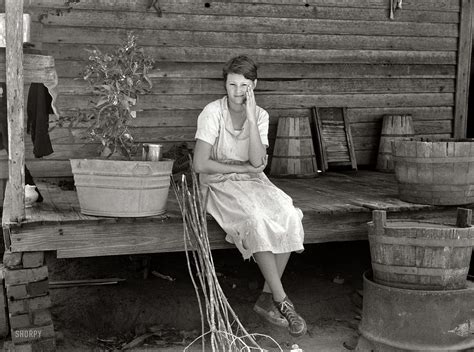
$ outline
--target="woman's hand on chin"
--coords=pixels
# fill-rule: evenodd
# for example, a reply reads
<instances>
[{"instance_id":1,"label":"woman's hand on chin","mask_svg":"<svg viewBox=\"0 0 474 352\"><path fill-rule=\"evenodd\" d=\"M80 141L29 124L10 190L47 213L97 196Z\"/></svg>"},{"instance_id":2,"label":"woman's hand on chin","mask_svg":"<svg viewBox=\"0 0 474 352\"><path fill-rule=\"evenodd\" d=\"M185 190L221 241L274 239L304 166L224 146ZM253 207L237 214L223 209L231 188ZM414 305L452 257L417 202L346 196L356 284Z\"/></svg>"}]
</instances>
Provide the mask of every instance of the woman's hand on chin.
<instances>
[{"instance_id":1,"label":"woman's hand on chin","mask_svg":"<svg viewBox=\"0 0 474 352\"><path fill-rule=\"evenodd\" d=\"M256 122L256 104L254 92L252 87L250 85L247 89L245 103L246 115L249 122Z\"/></svg>"}]
</instances>

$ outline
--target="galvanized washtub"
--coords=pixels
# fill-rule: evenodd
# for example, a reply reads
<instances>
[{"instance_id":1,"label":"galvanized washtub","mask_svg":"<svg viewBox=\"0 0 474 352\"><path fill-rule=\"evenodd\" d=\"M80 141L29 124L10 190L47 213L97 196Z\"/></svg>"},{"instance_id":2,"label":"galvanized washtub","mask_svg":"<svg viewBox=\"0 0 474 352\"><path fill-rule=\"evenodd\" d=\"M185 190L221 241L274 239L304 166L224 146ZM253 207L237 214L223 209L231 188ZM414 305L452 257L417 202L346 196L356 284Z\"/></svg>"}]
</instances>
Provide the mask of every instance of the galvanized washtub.
<instances>
[{"instance_id":1,"label":"galvanized washtub","mask_svg":"<svg viewBox=\"0 0 474 352\"><path fill-rule=\"evenodd\" d=\"M165 214L170 182L170 175L172 170L173 160L151 161L126 161L91 159L70 159L73 174L79 202L82 213L88 215L118 217L140 217Z\"/></svg>"},{"instance_id":2,"label":"galvanized washtub","mask_svg":"<svg viewBox=\"0 0 474 352\"><path fill-rule=\"evenodd\" d=\"M365 339L374 342L374 346L380 346L377 350L393 350L389 348L413 351L457 351L474 347L474 285L471 281L466 289L437 291L413 290L397 288L381 285L372 281L371 274L367 271L364 275L364 289L362 322L359 327L360 332Z\"/></svg>"}]
</instances>

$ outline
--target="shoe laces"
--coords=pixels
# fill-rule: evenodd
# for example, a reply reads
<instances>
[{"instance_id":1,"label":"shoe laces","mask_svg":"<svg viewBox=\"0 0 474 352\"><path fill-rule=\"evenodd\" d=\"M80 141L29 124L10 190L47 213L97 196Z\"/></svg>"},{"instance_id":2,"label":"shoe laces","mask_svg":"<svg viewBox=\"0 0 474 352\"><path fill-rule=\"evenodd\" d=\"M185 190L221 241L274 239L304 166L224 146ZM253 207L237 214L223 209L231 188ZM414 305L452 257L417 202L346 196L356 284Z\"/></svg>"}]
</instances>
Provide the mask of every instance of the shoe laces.
<instances>
[{"instance_id":1,"label":"shoe laces","mask_svg":"<svg viewBox=\"0 0 474 352\"><path fill-rule=\"evenodd\" d=\"M280 311L285 317L289 322L292 325L296 324L300 324L300 318L299 316L294 309L294 306L289 302L285 300L279 303L278 302Z\"/></svg>"}]
</instances>

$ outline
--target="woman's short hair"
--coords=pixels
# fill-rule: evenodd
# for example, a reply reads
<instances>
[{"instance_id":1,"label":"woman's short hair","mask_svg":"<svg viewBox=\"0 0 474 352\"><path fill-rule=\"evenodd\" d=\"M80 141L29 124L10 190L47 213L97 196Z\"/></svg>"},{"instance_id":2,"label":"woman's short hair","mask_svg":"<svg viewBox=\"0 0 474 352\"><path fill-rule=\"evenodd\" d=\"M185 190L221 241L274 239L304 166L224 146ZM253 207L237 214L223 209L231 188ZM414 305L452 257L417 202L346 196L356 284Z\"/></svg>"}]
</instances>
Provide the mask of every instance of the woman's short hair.
<instances>
[{"instance_id":1,"label":"woman's short hair","mask_svg":"<svg viewBox=\"0 0 474 352\"><path fill-rule=\"evenodd\" d=\"M223 74L224 82L226 82L228 74L231 73L237 74L241 74L247 79L254 81L257 77L257 65L254 60L252 60L249 56L245 55L240 55L235 57L234 57L227 61L223 68Z\"/></svg>"}]
</instances>

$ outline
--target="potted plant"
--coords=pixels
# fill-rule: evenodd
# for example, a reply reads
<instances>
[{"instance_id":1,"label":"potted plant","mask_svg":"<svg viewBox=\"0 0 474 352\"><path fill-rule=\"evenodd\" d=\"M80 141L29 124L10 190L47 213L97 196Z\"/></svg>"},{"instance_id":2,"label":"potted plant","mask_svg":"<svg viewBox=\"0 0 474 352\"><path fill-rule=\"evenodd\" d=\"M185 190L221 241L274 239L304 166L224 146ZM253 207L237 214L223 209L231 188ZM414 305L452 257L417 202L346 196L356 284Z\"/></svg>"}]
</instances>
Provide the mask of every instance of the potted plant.
<instances>
[{"instance_id":1,"label":"potted plant","mask_svg":"<svg viewBox=\"0 0 474 352\"><path fill-rule=\"evenodd\" d=\"M88 82L95 97L92 108L89 113L80 113L73 120L71 126L86 124L85 134L94 141L100 142L99 159L71 159L70 161L82 214L121 217L132 217L158 215L165 212L173 161L159 158L152 161L142 160L141 145L135 142L130 127L132 121L136 116L136 105L140 95L149 92L152 86L148 73L154 62L137 44L136 37L130 33L125 41L112 53L103 53L100 49L89 50L89 59L81 77Z\"/></svg>"}]
</instances>

